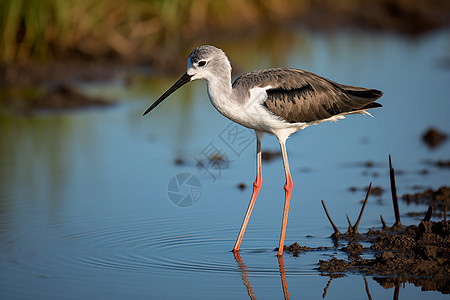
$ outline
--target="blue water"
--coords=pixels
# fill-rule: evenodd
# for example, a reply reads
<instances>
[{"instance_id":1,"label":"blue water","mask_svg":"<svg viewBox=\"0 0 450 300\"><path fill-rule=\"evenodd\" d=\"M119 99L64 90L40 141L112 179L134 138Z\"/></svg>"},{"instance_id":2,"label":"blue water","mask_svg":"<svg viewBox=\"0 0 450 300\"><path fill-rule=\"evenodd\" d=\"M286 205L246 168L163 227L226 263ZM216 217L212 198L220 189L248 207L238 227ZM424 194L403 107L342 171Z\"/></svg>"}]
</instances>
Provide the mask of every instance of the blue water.
<instances>
[{"instance_id":1,"label":"blue water","mask_svg":"<svg viewBox=\"0 0 450 300\"><path fill-rule=\"evenodd\" d=\"M263 164L263 185L241 247L240 262L231 251L251 194L251 185L255 176L255 144L252 132L234 125L215 111L209 103L203 82L193 82L174 94L146 117L141 116L146 107L178 78L161 78L141 72L130 77L119 77L107 82L76 84L87 93L117 100L112 108L59 113L39 113L32 117L0 116L0 298L5 299L155 298L182 299L247 299L252 292L257 299L283 298L283 280L291 298L321 299L330 277L320 275L316 269L318 260L346 256L334 250L308 252L296 257L284 254L285 279L273 250L278 243L284 196L284 173L280 157ZM253 41L244 41L238 46L222 44L236 70L244 71L277 66L290 66L308 70L341 83L380 89L385 93L379 101L384 107L372 111L374 118L357 115L338 122L312 126L290 138L287 144L294 185L287 231L286 244L297 242L308 247L333 246L329 236L332 232L319 201L325 201L334 221L343 232L347 229L345 215L356 221L365 191L349 192L348 187L364 188L372 181L374 186L382 186L388 192L370 198L360 226L361 231L380 226L379 214L390 224L394 223L390 194L387 161L390 153L397 173L397 190L399 194L415 192L414 186L437 188L450 183L450 170L432 167L425 161L450 160L450 142L431 150L421 141L421 136L431 125L450 135L449 71L438 64L448 58L450 43L448 32L438 32L420 38L408 39L393 35L352 32L325 34L302 32L287 41L282 52L262 49ZM331 281L325 299L367 299L362 275L352 273ZM408 283L400 288L399 299L442 299L446 296L438 292L423 292L420 288ZM368 287L373 299L392 298L395 289L384 289L372 277L367 276ZM407 211L426 211L426 206L408 206L401 201L402 224L418 224L421 218L407 217ZM211 150L227 159L206 169L199 169L197 165ZM169 183L180 173L197 178L199 182L181 186L178 192ZM262 150L279 150L276 138L265 136ZM185 198L192 203L181 208L170 194ZM371 169L363 166L367 160L375 163ZM240 182L247 184L243 192L236 187ZM233 133L238 134L239 142L229 137ZM430 171L422 176L423 169Z\"/></svg>"}]
</instances>

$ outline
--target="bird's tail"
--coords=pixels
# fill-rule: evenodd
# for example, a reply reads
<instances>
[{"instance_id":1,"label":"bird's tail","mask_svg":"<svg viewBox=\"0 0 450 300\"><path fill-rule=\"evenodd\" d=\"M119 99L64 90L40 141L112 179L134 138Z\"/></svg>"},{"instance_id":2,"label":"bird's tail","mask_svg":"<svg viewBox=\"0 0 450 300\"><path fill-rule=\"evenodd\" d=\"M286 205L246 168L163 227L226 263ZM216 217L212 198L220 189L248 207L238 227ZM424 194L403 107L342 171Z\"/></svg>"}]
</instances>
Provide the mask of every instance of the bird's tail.
<instances>
[{"instance_id":1,"label":"bird's tail","mask_svg":"<svg viewBox=\"0 0 450 300\"><path fill-rule=\"evenodd\" d=\"M365 88L346 85L341 85L342 91L347 94L350 95L361 98L365 98L374 101L379 98L383 95L383 92L379 90L375 89L367 89Z\"/></svg>"}]
</instances>

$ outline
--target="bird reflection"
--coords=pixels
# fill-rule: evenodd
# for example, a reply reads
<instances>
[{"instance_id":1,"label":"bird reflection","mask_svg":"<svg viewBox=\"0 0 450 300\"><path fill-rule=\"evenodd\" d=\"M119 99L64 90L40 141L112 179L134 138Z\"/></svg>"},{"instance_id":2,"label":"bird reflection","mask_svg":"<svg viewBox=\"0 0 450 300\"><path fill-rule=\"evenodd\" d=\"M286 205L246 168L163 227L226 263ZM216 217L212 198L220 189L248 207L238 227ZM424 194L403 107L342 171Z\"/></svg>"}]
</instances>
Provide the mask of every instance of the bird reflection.
<instances>
[{"instance_id":1,"label":"bird reflection","mask_svg":"<svg viewBox=\"0 0 450 300\"><path fill-rule=\"evenodd\" d=\"M241 257L240 256L239 252L233 252L234 256L235 259L238 264L239 268L241 269L241 273L242 279L247 290L248 296L249 294L250 299L256 299L252 286L248 278L248 268L244 263ZM283 259L280 255L278 258L279 268L281 279L284 298L286 300L290 299L288 289L286 278L285 269Z\"/></svg>"},{"instance_id":2,"label":"bird reflection","mask_svg":"<svg viewBox=\"0 0 450 300\"><path fill-rule=\"evenodd\" d=\"M288 289L285 272L284 264L282 256L278 256L278 260L280 273L282 285L284 296L285 300L286 300L290 299Z\"/></svg>"},{"instance_id":3,"label":"bird reflection","mask_svg":"<svg viewBox=\"0 0 450 300\"><path fill-rule=\"evenodd\" d=\"M241 270L241 274L245 287L246 285L247 292L251 300L256 299L255 295L254 294L253 289L250 282L248 278L248 269L246 265L243 262L240 256L239 252L233 252L235 259L238 264L238 265Z\"/></svg>"}]
</instances>

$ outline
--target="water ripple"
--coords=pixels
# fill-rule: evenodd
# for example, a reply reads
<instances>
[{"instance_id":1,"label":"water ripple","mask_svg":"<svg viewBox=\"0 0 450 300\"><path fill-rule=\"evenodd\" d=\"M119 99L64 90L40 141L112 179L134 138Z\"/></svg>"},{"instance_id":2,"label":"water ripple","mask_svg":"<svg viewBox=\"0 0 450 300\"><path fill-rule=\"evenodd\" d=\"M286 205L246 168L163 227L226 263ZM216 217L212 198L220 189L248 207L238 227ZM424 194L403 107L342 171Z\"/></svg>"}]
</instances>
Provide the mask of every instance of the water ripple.
<instances>
[{"instance_id":1,"label":"water ripple","mask_svg":"<svg viewBox=\"0 0 450 300\"><path fill-rule=\"evenodd\" d=\"M51 234L37 236L28 240L2 241L4 258L0 260L0 265L10 269L17 269L46 278L61 275L75 278L84 276L87 271L101 268L109 270L128 271L155 274L170 274L170 272L241 272L242 270L230 251L237 231L227 223L212 222L205 228L200 224L194 225L191 219L150 219L146 216L133 217L118 219L113 216L85 216L59 224L53 223ZM273 248L277 240L272 236L268 237L268 233L278 225L263 223L253 227L245 243L252 246L241 249L241 255L247 265L246 271L253 276L279 276L279 269ZM286 269L287 275L311 274L311 267L296 262ZM68 276L65 270L71 270ZM36 228L38 232L44 228Z\"/></svg>"}]
</instances>

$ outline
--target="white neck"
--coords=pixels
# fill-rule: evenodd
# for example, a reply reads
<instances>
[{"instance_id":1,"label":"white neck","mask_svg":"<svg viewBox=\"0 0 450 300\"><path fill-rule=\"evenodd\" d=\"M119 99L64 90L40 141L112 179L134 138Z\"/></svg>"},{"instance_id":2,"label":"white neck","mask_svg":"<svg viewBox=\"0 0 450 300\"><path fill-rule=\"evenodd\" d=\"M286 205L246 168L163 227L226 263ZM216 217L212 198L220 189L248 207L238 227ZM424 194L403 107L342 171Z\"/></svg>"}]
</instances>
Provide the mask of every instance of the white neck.
<instances>
[{"instance_id":1,"label":"white neck","mask_svg":"<svg viewBox=\"0 0 450 300\"><path fill-rule=\"evenodd\" d=\"M212 76L206 80L207 82L207 89L211 104L223 115L228 118L231 118L230 112L231 114L230 107L232 107L231 103L234 102L233 92L231 82L231 74L230 73L226 74L221 74L218 76Z\"/></svg>"}]
</instances>

